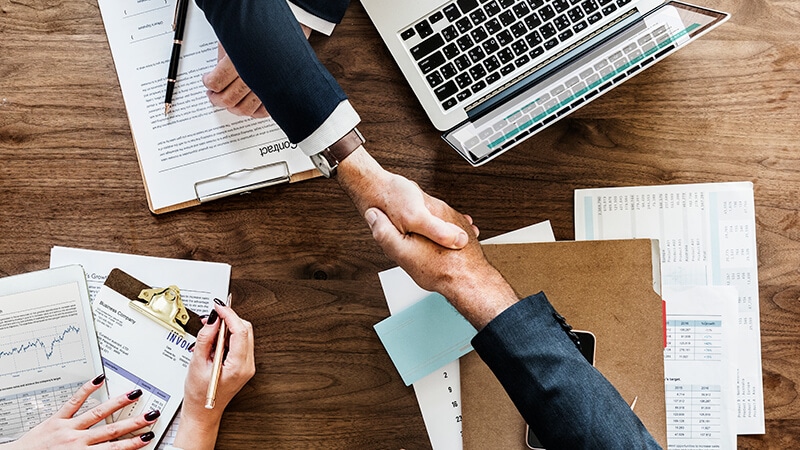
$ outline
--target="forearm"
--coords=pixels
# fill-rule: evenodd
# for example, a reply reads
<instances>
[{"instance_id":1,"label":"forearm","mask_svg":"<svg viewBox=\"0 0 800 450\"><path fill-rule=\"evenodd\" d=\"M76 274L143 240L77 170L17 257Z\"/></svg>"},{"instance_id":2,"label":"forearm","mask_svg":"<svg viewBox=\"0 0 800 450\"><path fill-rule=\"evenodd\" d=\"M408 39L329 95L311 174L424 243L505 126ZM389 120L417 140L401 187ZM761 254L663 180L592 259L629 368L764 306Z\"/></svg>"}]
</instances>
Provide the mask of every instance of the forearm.
<instances>
[{"instance_id":1,"label":"forearm","mask_svg":"<svg viewBox=\"0 0 800 450\"><path fill-rule=\"evenodd\" d=\"M460 313L479 331L504 311L519 301L518 296L498 271L486 262L484 267L473 270L465 270L461 273L469 274L446 283L443 282L441 292Z\"/></svg>"},{"instance_id":2,"label":"forearm","mask_svg":"<svg viewBox=\"0 0 800 450\"><path fill-rule=\"evenodd\" d=\"M221 416L213 416L211 412L195 417L195 415L182 413L178 429L173 446L181 449L204 450L214 450L219 428L221 421ZM198 421L198 417L203 419Z\"/></svg>"},{"instance_id":3,"label":"forearm","mask_svg":"<svg viewBox=\"0 0 800 450\"><path fill-rule=\"evenodd\" d=\"M336 179L342 189L346 192L362 215L369 207L374 206L378 207L377 200L379 193L371 186L383 186L388 176L388 172L361 146L342 161L337 169Z\"/></svg>"}]
</instances>

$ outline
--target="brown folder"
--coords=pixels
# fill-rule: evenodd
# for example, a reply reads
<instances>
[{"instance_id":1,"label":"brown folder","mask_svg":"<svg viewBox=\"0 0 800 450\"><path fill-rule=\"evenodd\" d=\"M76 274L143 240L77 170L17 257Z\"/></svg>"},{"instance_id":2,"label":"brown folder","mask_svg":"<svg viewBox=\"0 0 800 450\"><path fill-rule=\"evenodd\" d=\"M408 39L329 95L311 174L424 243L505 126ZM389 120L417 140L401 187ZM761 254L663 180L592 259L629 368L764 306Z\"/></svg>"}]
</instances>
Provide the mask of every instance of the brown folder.
<instances>
[{"instance_id":1,"label":"brown folder","mask_svg":"<svg viewBox=\"0 0 800 450\"><path fill-rule=\"evenodd\" d=\"M558 312L577 330L591 331L596 337L595 367L612 383L629 404L638 396L635 411L655 439L666 449L666 415L663 361L664 335L664 314L662 298L654 291L654 280L658 281L658 252L650 239L635 240L563 242L528 244L484 245L484 251L488 259L505 277L521 298L543 291ZM498 381L474 351L461 358L462 408L464 449L525 449L525 423Z\"/></svg>"}]
</instances>

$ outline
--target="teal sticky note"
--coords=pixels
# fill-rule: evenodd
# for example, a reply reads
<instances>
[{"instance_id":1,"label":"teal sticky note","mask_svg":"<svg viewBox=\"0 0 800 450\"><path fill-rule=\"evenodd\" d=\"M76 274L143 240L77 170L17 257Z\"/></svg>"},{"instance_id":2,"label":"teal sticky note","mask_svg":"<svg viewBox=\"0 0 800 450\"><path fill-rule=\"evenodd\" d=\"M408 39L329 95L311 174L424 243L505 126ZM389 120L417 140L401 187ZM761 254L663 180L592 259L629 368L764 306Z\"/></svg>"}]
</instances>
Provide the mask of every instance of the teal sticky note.
<instances>
[{"instance_id":1,"label":"teal sticky note","mask_svg":"<svg viewBox=\"0 0 800 450\"><path fill-rule=\"evenodd\" d=\"M397 314L391 316L375 325L375 330L406 385L411 384L472 350L470 341L478 332L441 294L432 294Z\"/></svg>"}]
</instances>

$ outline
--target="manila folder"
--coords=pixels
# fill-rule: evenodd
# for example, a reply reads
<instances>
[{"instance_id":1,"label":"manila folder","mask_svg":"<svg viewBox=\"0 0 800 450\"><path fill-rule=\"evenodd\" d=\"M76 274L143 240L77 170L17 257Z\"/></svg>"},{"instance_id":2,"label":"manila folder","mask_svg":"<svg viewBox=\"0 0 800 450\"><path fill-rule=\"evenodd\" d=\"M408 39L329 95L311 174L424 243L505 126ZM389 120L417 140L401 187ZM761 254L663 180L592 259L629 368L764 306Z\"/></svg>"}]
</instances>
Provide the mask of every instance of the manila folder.
<instances>
[{"instance_id":1,"label":"manila folder","mask_svg":"<svg viewBox=\"0 0 800 450\"><path fill-rule=\"evenodd\" d=\"M655 439L666 449L666 416L663 361L664 336L662 299L654 290L654 280L659 281L658 247L649 239L607 241L567 241L551 243L488 245L482 246L487 258L505 277L521 298L543 291L558 312L577 330L591 331L596 337L595 366L616 388L629 404L638 396L635 411ZM462 406L464 450L490 448L525 449L525 423L498 381L474 351L461 359Z\"/></svg>"}]
</instances>

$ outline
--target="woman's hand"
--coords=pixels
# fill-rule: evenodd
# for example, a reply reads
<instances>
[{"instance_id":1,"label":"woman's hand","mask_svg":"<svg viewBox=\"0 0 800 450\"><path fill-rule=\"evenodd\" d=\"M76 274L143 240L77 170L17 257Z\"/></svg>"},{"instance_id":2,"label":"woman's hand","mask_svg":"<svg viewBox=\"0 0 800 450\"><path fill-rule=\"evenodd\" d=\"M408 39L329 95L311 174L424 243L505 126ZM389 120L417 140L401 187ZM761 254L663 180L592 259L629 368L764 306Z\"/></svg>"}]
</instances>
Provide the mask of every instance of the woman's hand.
<instances>
[{"instance_id":1,"label":"woman's hand","mask_svg":"<svg viewBox=\"0 0 800 450\"><path fill-rule=\"evenodd\" d=\"M201 450L214 448L219 426L224 408L251 378L255 373L253 328L250 322L242 319L229 307L216 300L213 310L206 321L206 325L198 333L186 381L180 424L174 444L178 448ZM215 402L214 409L205 409L205 403L208 386L212 376L214 347L218 333L220 320L224 320L229 332L227 355L222 365Z\"/></svg>"},{"instance_id":2,"label":"woman's hand","mask_svg":"<svg viewBox=\"0 0 800 450\"><path fill-rule=\"evenodd\" d=\"M158 419L160 412L152 411L143 415L92 428L95 425L109 417L115 412L133 403L141 396L142 392L138 389L107 401L75 417L75 415L90 395L102 386L105 375L100 375L82 386L54 415L32 429L15 442L0 446L3 450L66 449L113 449L118 450L137 449L145 446L154 438L154 434L149 431L138 436L117 441L113 440L151 425Z\"/></svg>"}]
</instances>

